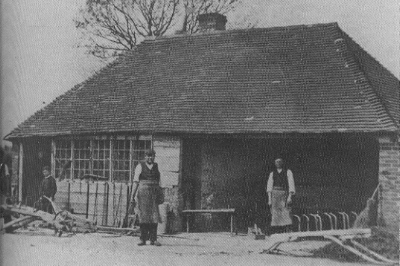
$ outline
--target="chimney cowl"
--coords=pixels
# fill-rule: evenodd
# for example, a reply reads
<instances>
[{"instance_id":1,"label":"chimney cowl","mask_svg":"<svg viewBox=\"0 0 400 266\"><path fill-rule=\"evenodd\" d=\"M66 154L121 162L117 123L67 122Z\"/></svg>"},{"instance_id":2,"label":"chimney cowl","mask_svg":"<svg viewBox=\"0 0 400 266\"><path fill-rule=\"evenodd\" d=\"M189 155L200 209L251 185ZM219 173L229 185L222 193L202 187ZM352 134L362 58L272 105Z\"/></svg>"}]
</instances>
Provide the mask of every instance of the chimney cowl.
<instances>
[{"instance_id":1,"label":"chimney cowl","mask_svg":"<svg viewBox=\"0 0 400 266\"><path fill-rule=\"evenodd\" d=\"M207 13L205 14L201 14L198 16L199 28L199 32L200 32L221 31L226 30L226 24L227 20L226 16L218 13Z\"/></svg>"}]
</instances>

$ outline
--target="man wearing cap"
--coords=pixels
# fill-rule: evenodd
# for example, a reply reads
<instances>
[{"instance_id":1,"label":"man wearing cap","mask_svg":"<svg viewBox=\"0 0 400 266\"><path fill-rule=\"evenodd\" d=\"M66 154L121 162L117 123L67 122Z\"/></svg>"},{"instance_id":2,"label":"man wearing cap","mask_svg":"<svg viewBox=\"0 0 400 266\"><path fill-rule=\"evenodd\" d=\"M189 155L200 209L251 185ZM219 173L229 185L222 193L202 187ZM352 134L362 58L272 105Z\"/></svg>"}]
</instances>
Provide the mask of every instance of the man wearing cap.
<instances>
[{"instance_id":1,"label":"man wearing cap","mask_svg":"<svg viewBox=\"0 0 400 266\"><path fill-rule=\"evenodd\" d=\"M45 166L42 171L44 178L42 181L40 189L41 203L41 208L42 210L47 212L52 213L52 207L50 201L45 198L44 196L54 201L54 197L57 191L57 187L55 178L50 175L50 168L49 166Z\"/></svg>"},{"instance_id":2,"label":"man wearing cap","mask_svg":"<svg viewBox=\"0 0 400 266\"><path fill-rule=\"evenodd\" d=\"M155 150L148 150L145 154L145 161L136 166L133 181L134 182L131 195L131 204L134 204L134 199L137 192L138 208L138 212L140 228L141 233L139 246L146 245L146 241L149 240L151 245L159 246L161 245L157 240L157 227L159 222L161 222L158 205L161 204L160 199L162 191L159 184L160 180L160 174L157 163L154 162L155 156Z\"/></svg>"},{"instance_id":3,"label":"man wearing cap","mask_svg":"<svg viewBox=\"0 0 400 266\"><path fill-rule=\"evenodd\" d=\"M276 169L270 173L267 184L268 204L271 210L271 227L273 227L275 232L289 232L292 224L291 210L292 197L295 193L295 190L293 174L291 170L284 167L284 162L281 157L277 157L275 161Z\"/></svg>"}]
</instances>

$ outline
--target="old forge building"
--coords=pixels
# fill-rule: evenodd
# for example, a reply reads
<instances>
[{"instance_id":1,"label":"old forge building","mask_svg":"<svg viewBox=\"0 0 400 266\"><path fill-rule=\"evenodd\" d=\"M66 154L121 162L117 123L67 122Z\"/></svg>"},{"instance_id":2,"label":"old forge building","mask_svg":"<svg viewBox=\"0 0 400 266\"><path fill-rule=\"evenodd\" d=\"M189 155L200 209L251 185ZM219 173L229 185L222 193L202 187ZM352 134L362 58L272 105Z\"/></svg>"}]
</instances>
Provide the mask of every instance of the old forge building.
<instances>
[{"instance_id":1,"label":"old forge building","mask_svg":"<svg viewBox=\"0 0 400 266\"><path fill-rule=\"evenodd\" d=\"M135 166L142 159L146 149L153 147L160 167L162 187L170 207L170 230L178 231L186 229L182 214L183 209L235 208L237 212L237 225L241 231L256 222L262 225L265 220L265 185L276 154L283 155L289 168L293 171L296 187L293 212L298 214L318 211L345 212L360 212L379 183L381 188L379 211L388 226L398 226L400 201L399 154L399 80L353 40L335 23L238 30L225 30L226 17L216 14L200 15L201 32L192 35L181 33L175 35L146 39L134 50L123 55L34 114L5 137L19 147L18 177L19 181L19 199L31 206L37 199L42 167L49 164L58 186L56 202L104 225L119 225L126 211L127 195ZM220 216L207 230L225 229L228 224ZM204 226L205 215L190 222L199 230Z\"/></svg>"}]
</instances>

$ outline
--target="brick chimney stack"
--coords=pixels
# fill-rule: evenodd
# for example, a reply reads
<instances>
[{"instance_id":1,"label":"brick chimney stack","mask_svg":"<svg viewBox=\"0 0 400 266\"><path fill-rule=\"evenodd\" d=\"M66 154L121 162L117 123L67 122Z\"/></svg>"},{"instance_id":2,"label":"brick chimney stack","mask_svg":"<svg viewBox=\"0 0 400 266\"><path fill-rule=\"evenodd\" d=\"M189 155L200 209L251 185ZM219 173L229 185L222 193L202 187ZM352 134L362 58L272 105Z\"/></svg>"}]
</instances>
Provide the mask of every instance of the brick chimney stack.
<instances>
[{"instance_id":1,"label":"brick chimney stack","mask_svg":"<svg viewBox=\"0 0 400 266\"><path fill-rule=\"evenodd\" d=\"M208 13L206 14L202 14L198 16L199 26L199 32L221 31L225 30L226 28L226 24L227 20L226 16L223 15L218 13Z\"/></svg>"}]
</instances>

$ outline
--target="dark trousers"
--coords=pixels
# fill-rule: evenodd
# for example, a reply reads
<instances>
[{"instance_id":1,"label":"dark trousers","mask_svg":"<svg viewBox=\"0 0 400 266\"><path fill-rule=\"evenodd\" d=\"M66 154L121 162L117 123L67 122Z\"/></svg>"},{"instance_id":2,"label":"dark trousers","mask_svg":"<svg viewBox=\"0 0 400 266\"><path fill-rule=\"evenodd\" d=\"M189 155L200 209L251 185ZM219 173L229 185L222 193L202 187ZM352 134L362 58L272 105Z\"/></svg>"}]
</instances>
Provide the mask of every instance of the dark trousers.
<instances>
[{"instance_id":1,"label":"dark trousers","mask_svg":"<svg viewBox=\"0 0 400 266\"><path fill-rule=\"evenodd\" d=\"M52 215L53 211L53 208L51 204L51 202L44 198L42 198L41 201L41 207L40 209L45 212L51 213Z\"/></svg>"},{"instance_id":2,"label":"dark trousers","mask_svg":"<svg viewBox=\"0 0 400 266\"><path fill-rule=\"evenodd\" d=\"M158 241L157 240L157 230L158 224L156 223L141 223L140 226L141 235L140 237L141 241L145 242L145 241L149 240L152 242Z\"/></svg>"}]
</instances>

